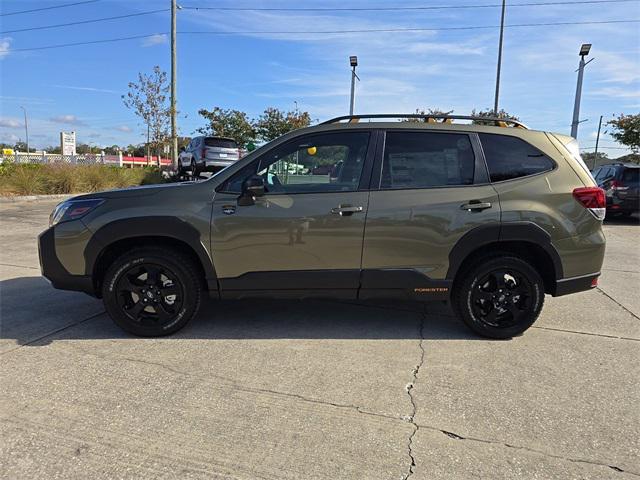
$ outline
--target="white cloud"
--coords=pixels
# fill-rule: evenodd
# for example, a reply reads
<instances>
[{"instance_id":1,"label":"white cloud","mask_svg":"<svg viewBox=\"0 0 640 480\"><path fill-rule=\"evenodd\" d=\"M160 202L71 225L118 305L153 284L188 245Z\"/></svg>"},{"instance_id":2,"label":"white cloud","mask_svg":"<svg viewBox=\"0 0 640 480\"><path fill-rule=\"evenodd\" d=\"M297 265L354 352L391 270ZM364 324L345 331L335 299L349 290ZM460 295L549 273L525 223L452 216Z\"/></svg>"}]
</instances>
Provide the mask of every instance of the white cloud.
<instances>
[{"instance_id":1,"label":"white cloud","mask_svg":"<svg viewBox=\"0 0 640 480\"><path fill-rule=\"evenodd\" d=\"M10 37L5 37L0 39L0 60L4 58L9 55L11 42L12 42L12 38Z\"/></svg>"},{"instance_id":2,"label":"white cloud","mask_svg":"<svg viewBox=\"0 0 640 480\"><path fill-rule=\"evenodd\" d=\"M155 34L143 40L142 45L144 47L149 47L168 43L168 35L166 34Z\"/></svg>"},{"instance_id":3,"label":"white cloud","mask_svg":"<svg viewBox=\"0 0 640 480\"><path fill-rule=\"evenodd\" d=\"M8 118L1 118L0 121L0 127L11 128L21 128L25 125L23 123L17 120Z\"/></svg>"},{"instance_id":4,"label":"white cloud","mask_svg":"<svg viewBox=\"0 0 640 480\"><path fill-rule=\"evenodd\" d=\"M129 127L125 125L122 125L115 127L116 128L114 129L120 132L128 133L132 132L132 129Z\"/></svg>"},{"instance_id":5,"label":"white cloud","mask_svg":"<svg viewBox=\"0 0 640 480\"><path fill-rule=\"evenodd\" d=\"M52 85L53 87L67 89L83 91L95 92L102 93L114 93L112 94L119 93L113 90L91 87L74 86L64 85Z\"/></svg>"},{"instance_id":6,"label":"white cloud","mask_svg":"<svg viewBox=\"0 0 640 480\"><path fill-rule=\"evenodd\" d=\"M51 122L58 123L76 125L84 125L85 123L79 119L74 115L70 115L69 114L65 115L61 115L52 117L49 119Z\"/></svg>"},{"instance_id":7,"label":"white cloud","mask_svg":"<svg viewBox=\"0 0 640 480\"><path fill-rule=\"evenodd\" d=\"M636 87L628 86L630 87L606 87L594 90L589 94L596 96L612 97L619 98L640 98L640 90Z\"/></svg>"}]
</instances>

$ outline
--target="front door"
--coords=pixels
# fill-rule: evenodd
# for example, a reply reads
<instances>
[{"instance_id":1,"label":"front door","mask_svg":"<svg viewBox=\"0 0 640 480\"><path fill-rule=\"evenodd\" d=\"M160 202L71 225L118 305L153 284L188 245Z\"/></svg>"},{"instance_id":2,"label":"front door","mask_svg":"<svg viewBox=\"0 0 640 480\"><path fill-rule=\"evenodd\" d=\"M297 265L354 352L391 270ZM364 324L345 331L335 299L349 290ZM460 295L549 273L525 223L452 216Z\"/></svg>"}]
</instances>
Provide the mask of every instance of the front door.
<instances>
[{"instance_id":1,"label":"front door","mask_svg":"<svg viewBox=\"0 0 640 480\"><path fill-rule=\"evenodd\" d=\"M369 169L373 156L370 131L353 131L300 136L266 153L238 172L225 182L214 197L212 228L212 244L213 258L223 297L237 297L246 295L295 296L324 295L356 298L359 282L363 237L369 194L363 183L363 174ZM262 175L266 185L266 193L249 206L237 205L243 182L250 175Z\"/></svg>"}]
</instances>

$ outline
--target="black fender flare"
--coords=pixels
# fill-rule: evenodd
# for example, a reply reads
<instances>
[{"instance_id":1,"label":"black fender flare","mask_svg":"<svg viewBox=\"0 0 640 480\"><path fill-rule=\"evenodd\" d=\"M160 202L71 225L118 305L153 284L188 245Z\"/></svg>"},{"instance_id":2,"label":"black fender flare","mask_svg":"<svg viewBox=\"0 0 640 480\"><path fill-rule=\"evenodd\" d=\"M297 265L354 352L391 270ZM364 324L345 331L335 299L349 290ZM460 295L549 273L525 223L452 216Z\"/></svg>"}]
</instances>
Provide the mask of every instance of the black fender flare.
<instances>
[{"instance_id":1,"label":"black fender flare","mask_svg":"<svg viewBox=\"0 0 640 480\"><path fill-rule=\"evenodd\" d=\"M563 269L560 257L552 243L549 233L535 223L528 221L521 222L497 223L478 226L468 232L460 238L449 254L449 267L446 278L453 280L464 261L474 251L488 244L514 241L530 243L542 248L552 261L556 280L563 278Z\"/></svg>"},{"instance_id":2,"label":"black fender flare","mask_svg":"<svg viewBox=\"0 0 640 480\"><path fill-rule=\"evenodd\" d=\"M186 221L173 216L147 216L143 217L135 217L117 220L104 225L97 230L91 238L84 251L85 271L86 275L93 275L93 271L97 261L106 248L116 242L122 240L139 237L164 237L183 242L193 249L201 263L209 289L217 289L217 275L211 258L202 243L199 231Z\"/></svg>"}]
</instances>

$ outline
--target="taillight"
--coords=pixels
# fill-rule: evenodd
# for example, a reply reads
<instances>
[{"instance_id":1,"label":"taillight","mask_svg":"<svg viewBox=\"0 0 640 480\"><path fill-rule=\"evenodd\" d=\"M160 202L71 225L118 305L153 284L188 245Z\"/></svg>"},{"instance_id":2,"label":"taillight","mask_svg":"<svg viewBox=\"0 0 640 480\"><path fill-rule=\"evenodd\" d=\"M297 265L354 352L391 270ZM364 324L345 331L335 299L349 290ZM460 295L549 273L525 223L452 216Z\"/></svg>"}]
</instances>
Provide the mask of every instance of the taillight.
<instances>
[{"instance_id":1,"label":"taillight","mask_svg":"<svg viewBox=\"0 0 640 480\"><path fill-rule=\"evenodd\" d=\"M593 214L596 219L600 220L604 220L606 212L606 199L604 190L598 187L581 187L573 190L573 196L582 206L589 210L591 214Z\"/></svg>"},{"instance_id":2,"label":"taillight","mask_svg":"<svg viewBox=\"0 0 640 480\"><path fill-rule=\"evenodd\" d=\"M610 189L616 191L623 191L628 190L629 186L624 186L621 182L617 180L613 180L610 184Z\"/></svg>"}]
</instances>

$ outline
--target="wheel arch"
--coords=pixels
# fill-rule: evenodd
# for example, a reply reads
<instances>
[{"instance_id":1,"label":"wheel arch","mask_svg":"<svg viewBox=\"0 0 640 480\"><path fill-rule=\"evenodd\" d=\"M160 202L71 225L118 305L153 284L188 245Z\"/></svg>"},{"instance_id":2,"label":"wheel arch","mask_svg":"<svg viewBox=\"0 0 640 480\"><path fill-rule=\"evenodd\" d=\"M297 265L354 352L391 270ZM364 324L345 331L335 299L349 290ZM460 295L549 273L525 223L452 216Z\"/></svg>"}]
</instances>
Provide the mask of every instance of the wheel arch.
<instances>
[{"instance_id":1,"label":"wheel arch","mask_svg":"<svg viewBox=\"0 0 640 480\"><path fill-rule=\"evenodd\" d=\"M464 272L472 263L482 256L499 251L512 254L525 260L533 266L539 273L544 281L545 293L553 294L556 290L557 280L563 279L563 268L559 254L552 244L550 235L542 228L531 222L514 222L500 225L490 225L478 227L465 234L457 243L449 255L449 267L446 278L453 281L455 285L460 273Z\"/></svg>"},{"instance_id":2,"label":"wheel arch","mask_svg":"<svg viewBox=\"0 0 640 480\"><path fill-rule=\"evenodd\" d=\"M100 293L102 279L109 266L116 258L132 248L148 245L169 247L180 251L192 259L202 275L204 286L209 290L218 291L217 275L211 259L200 239L200 234L196 228L184 221L176 217L159 217L140 217L118 220L105 225L96 231L86 248L84 253L86 274L91 276L97 293Z\"/></svg>"}]
</instances>

